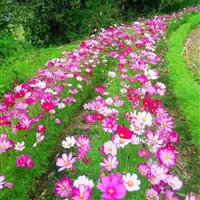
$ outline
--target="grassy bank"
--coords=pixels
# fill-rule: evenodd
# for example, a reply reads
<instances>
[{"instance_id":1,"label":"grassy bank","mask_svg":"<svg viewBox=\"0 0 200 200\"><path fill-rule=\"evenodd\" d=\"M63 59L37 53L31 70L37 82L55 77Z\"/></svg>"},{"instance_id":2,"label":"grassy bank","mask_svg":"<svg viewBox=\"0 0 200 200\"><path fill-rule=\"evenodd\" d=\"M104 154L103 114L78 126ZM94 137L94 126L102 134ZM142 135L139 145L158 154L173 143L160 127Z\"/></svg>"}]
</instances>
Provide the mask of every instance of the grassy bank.
<instances>
[{"instance_id":1,"label":"grassy bank","mask_svg":"<svg viewBox=\"0 0 200 200\"><path fill-rule=\"evenodd\" d=\"M199 127L200 121L199 115L200 105L200 98L199 100L200 92L200 87L195 81L190 70L188 68L187 64L183 55L181 55L184 45L184 41L189 31L200 23L200 13L198 13L194 16L191 16L186 24L182 25L178 30L172 33L168 43L168 48L167 59L169 70L169 77L170 83L177 98L177 100L181 110L184 114L186 118L190 128L190 132L192 136L192 141L200 151L200 125Z\"/></svg>"}]
</instances>

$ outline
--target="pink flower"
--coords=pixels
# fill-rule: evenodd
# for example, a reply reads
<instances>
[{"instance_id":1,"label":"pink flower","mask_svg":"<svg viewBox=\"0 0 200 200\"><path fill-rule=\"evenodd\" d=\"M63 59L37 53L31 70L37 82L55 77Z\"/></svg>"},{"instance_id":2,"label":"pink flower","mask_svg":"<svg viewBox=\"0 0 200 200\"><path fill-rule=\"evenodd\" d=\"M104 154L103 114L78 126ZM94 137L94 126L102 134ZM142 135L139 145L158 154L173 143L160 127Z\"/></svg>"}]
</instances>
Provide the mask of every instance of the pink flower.
<instances>
[{"instance_id":1,"label":"pink flower","mask_svg":"<svg viewBox=\"0 0 200 200\"><path fill-rule=\"evenodd\" d=\"M83 146L84 145L90 144L90 140L85 136L83 135L81 135L77 137L76 146L79 147Z\"/></svg>"},{"instance_id":2,"label":"pink flower","mask_svg":"<svg viewBox=\"0 0 200 200\"><path fill-rule=\"evenodd\" d=\"M149 200L159 200L158 192L152 188L150 188L146 191L145 196L146 194L146 199Z\"/></svg>"},{"instance_id":3,"label":"pink flower","mask_svg":"<svg viewBox=\"0 0 200 200\"><path fill-rule=\"evenodd\" d=\"M105 92L105 87L102 85L98 86L95 88L95 90L96 92L102 94Z\"/></svg>"},{"instance_id":4,"label":"pink flower","mask_svg":"<svg viewBox=\"0 0 200 200\"><path fill-rule=\"evenodd\" d=\"M116 156L113 156L113 157L109 154L107 159L105 158L103 158L104 163L100 163L100 166L104 168L102 169L108 170L106 171L111 171L111 170L116 168L117 167L119 162L117 160Z\"/></svg>"},{"instance_id":5,"label":"pink flower","mask_svg":"<svg viewBox=\"0 0 200 200\"><path fill-rule=\"evenodd\" d=\"M90 187L83 184L79 184L78 187L77 189L77 187L73 187L72 190L72 200L89 200L92 195L91 190L91 188Z\"/></svg>"},{"instance_id":6,"label":"pink flower","mask_svg":"<svg viewBox=\"0 0 200 200\"><path fill-rule=\"evenodd\" d=\"M174 196L174 194L175 192L170 190L166 190L164 194L165 194L165 199L168 200L180 200L179 197Z\"/></svg>"},{"instance_id":7,"label":"pink flower","mask_svg":"<svg viewBox=\"0 0 200 200\"><path fill-rule=\"evenodd\" d=\"M26 164L26 156L23 154L21 155L16 158L16 162L15 163L17 167L24 167Z\"/></svg>"},{"instance_id":8,"label":"pink flower","mask_svg":"<svg viewBox=\"0 0 200 200\"><path fill-rule=\"evenodd\" d=\"M21 155L17 157L15 163L17 167L23 167L30 168L34 166L34 162L31 160L30 155L26 154L21 154Z\"/></svg>"},{"instance_id":9,"label":"pink flower","mask_svg":"<svg viewBox=\"0 0 200 200\"><path fill-rule=\"evenodd\" d=\"M166 182L171 186L173 190L178 190L182 187L183 183L177 176L175 176L170 175L166 177Z\"/></svg>"},{"instance_id":10,"label":"pink flower","mask_svg":"<svg viewBox=\"0 0 200 200\"><path fill-rule=\"evenodd\" d=\"M62 157L61 159L60 157L56 159L56 165L62 168L58 169L58 172L68 168L71 168L76 159L76 157L72 157L72 153L70 152L68 156L65 152L64 154L63 152Z\"/></svg>"},{"instance_id":11,"label":"pink flower","mask_svg":"<svg viewBox=\"0 0 200 200\"><path fill-rule=\"evenodd\" d=\"M49 101L50 102L46 102L42 103L41 108L47 112L48 112L54 108L54 106L53 102Z\"/></svg>"},{"instance_id":12,"label":"pink flower","mask_svg":"<svg viewBox=\"0 0 200 200\"><path fill-rule=\"evenodd\" d=\"M5 177L6 176L2 175L0 177L0 191L4 186L5 181L4 183L4 181Z\"/></svg>"},{"instance_id":13,"label":"pink flower","mask_svg":"<svg viewBox=\"0 0 200 200\"><path fill-rule=\"evenodd\" d=\"M72 187L72 182L69 178L65 177L61 178L61 179L56 181L55 184L54 188L53 188L56 195L60 197L61 198L66 198L71 195Z\"/></svg>"},{"instance_id":14,"label":"pink flower","mask_svg":"<svg viewBox=\"0 0 200 200\"><path fill-rule=\"evenodd\" d=\"M193 193L189 194L191 195L186 195L185 198L185 200L198 200L195 194Z\"/></svg>"},{"instance_id":15,"label":"pink flower","mask_svg":"<svg viewBox=\"0 0 200 200\"><path fill-rule=\"evenodd\" d=\"M107 132L111 133L116 131L117 130L117 126L119 125L115 124L115 119L110 116L108 116L107 119L103 119L101 122L102 127L105 132Z\"/></svg>"},{"instance_id":16,"label":"pink flower","mask_svg":"<svg viewBox=\"0 0 200 200\"><path fill-rule=\"evenodd\" d=\"M141 163L137 165L138 170L141 175L146 176L150 171L150 167L145 163Z\"/></svg>"},{"instance_id":17,"label":"pink flower","mask_svg":"<svg viewBox=\"0 0 200 200\"><path fill-rule=\"evenodd\" d=\"M6 139L2 139L4 140L0 140L0 153L7 151L10 147L10 141Z\"/></svg>"},{"instance_id":18,"label":"pink flower","mask_svg":"<svg viewBox=\"0 0 200 200\"><path fill-rule=\"evenodd\" d=\"M149 151L143 148L142 149L138 149L138 155L143 158L148 158L150 155Z\"/></svg>"},{"instance_id":19,"label":"pink flower","mask_svg":"<svg viewBox=\"0 0 200 200\"><path fill-rule=\"evenodd\" d=\"M40 124L36 124L35 126L35 130L38 132L44 133L46 129L46 127L44 125Z\"/></svg>"},{"instance_id":20,"label":"pink flower","mask_svg":"<svg viewBox=\"0 0 200 200\"><path fill-rule=\"evenodd\" d=\"M98 182L97 188L103 193L101 197L103 199L109 199L116 200L124 198L126 194L126 189L123 183L123 181L121 177L122 176L117 173L106 176L102 178L102 183L100 182Z\"/></svg>"},{"instance_id":21,"label":"pink flower","mask_svg":"<svg viewBox=\"0 0 200 200\"><path fill-rule=\"evenodd\" d=\"M173 149L165 147L163 147L159 149L156 154L157 154L158 159L160 163L168 167L170 167L176 165L177 155L174 151Z\"/></svg>"},{"instance_id":22,"label":"pink flower","mask_svg":"<svg viewBox=\"0 0 200 200\"><path fill-rule=\"evenodd\" d=\"M10 182L6 182L4 185L4 187L9 188L9 189L13 187L13 183Z\"/></svg>"}]
</instances>

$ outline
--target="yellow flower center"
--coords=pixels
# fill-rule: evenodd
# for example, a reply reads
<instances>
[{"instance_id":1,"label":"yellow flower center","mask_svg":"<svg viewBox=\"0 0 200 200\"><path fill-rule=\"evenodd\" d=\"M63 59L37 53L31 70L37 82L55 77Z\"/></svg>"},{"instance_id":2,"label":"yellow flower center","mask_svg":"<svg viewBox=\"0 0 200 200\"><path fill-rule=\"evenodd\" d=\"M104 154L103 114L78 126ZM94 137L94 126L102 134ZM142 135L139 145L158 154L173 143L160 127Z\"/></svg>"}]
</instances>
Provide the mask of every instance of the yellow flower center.
<instances>
[{"instance_id":1,"label":"yellow flower center","mask_svg":"<svg viewBox=\"0 0 200 200\"><path fill-rule=\"evenodd\" d=\"M81 142L80 145L83 146L84 144L84 142Z\"/></svg>"},{"instance_id":2,"label":"yellow flower center","mask_svg":"<svg viewBox=\"0 0 200 200\"><path fill-rule=\"evenodd\" d=\"M124 143L124 140L120 139L119 143L120 141L120 144L122 144Z\"/></svg>"},{"instance_id":3,"label":"yellow flower center","mask_svg":"<svg viewBox=\"0 0 200 200\"><path fill-rule=\"evenodd\" d=\"M111 124L106 125L110 128L111 126L112 128L112 124Z\"/></svg>"},{"instance_id":4,"label":"yellow flower center","mask_svg":"<svg viewBox=\"0 0 200 200\"><path fill-rule=\"evenodd\" d=\"M145 116L144 118L143 116L142 121L144 121L145 123L146 119Z\"/></svg>"},{"instance_id":5,"label":"yellow flower center","mask_svg":"<svg viewBox=\"0 0 200 200\"><path fill-rule=\"evenodd\" d=\"M108 166L112 166L112 163L108 162L110 163L107 163Z\"/></svg>"},{"instance_id":6,"label":"yellow flower center","mask_svg":"<svg viewBox=\"0 0 200 200\"><path fill-rule=\"evenodd\" d=\"M122 133L120 133L120 137L124 137L124 134Z\"/></svg>"},{"instance_id":7,"label":"yellow flower center","mask_svg":"<svg viewBox=\"0 0 200 200\"><path fill-rule=\"evenodd\" d=\"M109 193L112 194L113 194L114 190L113 189L109 189Z\"/></svg>"},{"instance_id":8,"label":"yellow flower center","mask_svg":"<svg viewBox=\"0 0 200 200\"><path fill-rule=\"evenodd\" d=\"M133 186L133 182L132 181L128 181L127 185L128 183L128 186Z\"/></svg>"},{"instance_id":9,"label":"yellow flower center","mask_svg":"<svg viewBox=\"0 0 200 200\"><path fill-rule=\"evenodd\" d=\"M65 163L66 167L69 163L67 160Z\"/></svg>"},{"instance_id":10,"label":"yellow flower center","mask_svg":"<svg viewBox=\"0 0 200 200\"><path fill-rule=\"evenodd\" d=\"M148 197L151 199L153 199L153 195L151 194L150 193Z\"/></svg>"},{"instance_id":11,"label":"yellow flower center","mask_svg":"<svg viewBox=\"0 0 200 200\"><path fill-rule=\"evenodd\" d=\"M152 141L155 143L158 141L154 138Z\"/></svg>"},{"instance_id":12,"label":"yellow flower center","mask_svg":"<svg viewBox=\"0 0 200 200\"><path fill-rule=\"evenodd\" d=\"M111 152L112 150L111 146L110 148L109 146L108 151Z\"/></svg>"},{"instance_id":13,"label":"yellow flower center","mask_svg":"<svg viewBox=\"0 0 200 200\"><path fill-rule=\"evenodd\" d=\"M169 157L166 153L166 155L164 155L164 159L167 160L169 159Z\"/></svg>"},{"instance_id":14,"label":"yellow flower center","mask_svg":"<svg viewBox=\"0 0 200 200\"><path fill-rule=\"evenodd\" d=\"M61 189L62 191L66 190L66 189L63 185Z\"/></svg>"},{"instance_id":15,"label":"yellow flower center","mask_svg":"<svg viewBox=\"0 0 200 200\"><path fill-rule=\"evenodd\" d=\"M81 192L79 196L81 198L83 198L84 196Z\"/></svg>"}]
</instances>

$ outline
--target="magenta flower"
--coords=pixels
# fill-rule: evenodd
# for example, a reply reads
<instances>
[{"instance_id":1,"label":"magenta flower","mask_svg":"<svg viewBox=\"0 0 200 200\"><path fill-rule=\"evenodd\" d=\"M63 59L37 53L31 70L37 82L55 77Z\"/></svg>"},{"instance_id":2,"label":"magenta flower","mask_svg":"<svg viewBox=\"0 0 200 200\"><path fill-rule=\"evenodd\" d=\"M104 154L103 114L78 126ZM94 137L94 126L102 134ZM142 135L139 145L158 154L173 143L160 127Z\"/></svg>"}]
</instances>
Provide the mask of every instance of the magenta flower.
<instances>
[{"instance_id":1,"label":"magenta flower","mask_svg":"<svg viewBox=\"0 0 200 200\"><path fill-rule=\"evenodd\" d=\"M34 166L34 162L33 162L28 154L21 154L21 155L17 157L15 163L17 167L23 167L30 168Z\"/></svg>"},{"instance_id":2,"label":"magenta flower","mask_svg":"<svg viewBox=\"0 0 200 200\"><path fill-rule=\"evenodd\" d=\"M26 158L27 160L26 155L23 154L21 155L16 158L16 162L15 163L17 167L24 167L26 164Z\"/></svg>"},{"instance_id":3,"label":"magenta flower","mask_svg":"<svg viewBox=\"0 0 200 200\"><path fill-rule=\"evenodd\" d=\"M48 101L50 102L46 102L42 103L41 108L47 112L48 112L54 108L54 105L52 101Z\"/></svg>"},{"instance_id":4,"label":"magenta flower","mask_svg":"<svg viewBox=\"0 0 200 200\"><path fill-rule=\"evenodd\" d=\"M102 178L102 183L98 182L97 188L103 193L101 197L103 199L110 199L115 200L124 198L126 194L126 189L123 183L123 181L120 174L120 177L118 173L115 174L111 174L113 175L106 176Z\"/></svg>"},{"instance_id":5,"label":"magenta flower","mask_svg":"<svg viewBox=\"0 0 200 200\"><path fill-rule=\"evenodd\" d=\"M77 189L77 187L73 187L72 190L72 200L89 200L92 195L91 190L91 188L90 187L83 184L79 184L78 187Z\"/></svg>"},{"instance_id":6,"label":"magenta flower","mask_svg":"<svg viewBox=\"0 0 200 200\"><path fill-rule=\"evenodd\" d=\"M160 148L157 152L157 157L160 163L168 167L174 166L176 165L177 155L173 149L165 147Z\"/></svg>"},{"instance_id":7,"label":"magenta flower","mask_svg":"<svg viewBox=\"0 0 200 200\"><path fill-rule=\"evenodd\" d=\"M68 156L65 152L64 154L63 152L62 157L61 159L60 157L56 159L56 165L62 168L58 169L58 172L68 168L71 168L76 159L76 157L72 157L72 153L70 152Z\"/></svg>"},{"instance_id":8,"label":"magenta flower","mask_svg":"<svg viewBox=\"0 0 200 200\"><path fill-rule=\"evenodd\" d=\"M54 188L53 188L56 195L60 197L61 198L66 198L71 195L72 187L72 182L69 178L65 177L61 178L61 179L56 181L55 184Z\"/></svg>"},{"instance_id":9,"label":"magenta flower","mask_svg":"<svg viewBox=\"0 0 200 200\"><path fill-rule=\"evenodd\" d=\"M110 116L108 116L107 119L103 119L101 122L102 127L105 132L107 132L111 133L116 131L117 130L117 126L119 125L115 124L115 119Z\"/></svg>"}]
</instances>

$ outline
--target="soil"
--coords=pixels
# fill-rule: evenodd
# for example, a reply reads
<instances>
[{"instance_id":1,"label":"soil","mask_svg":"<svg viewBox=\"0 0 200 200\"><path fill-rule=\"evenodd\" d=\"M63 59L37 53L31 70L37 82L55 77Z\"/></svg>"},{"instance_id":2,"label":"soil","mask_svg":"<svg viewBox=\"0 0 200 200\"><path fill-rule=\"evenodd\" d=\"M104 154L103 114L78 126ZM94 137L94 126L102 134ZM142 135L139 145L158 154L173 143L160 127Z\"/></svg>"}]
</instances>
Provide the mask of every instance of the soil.
<instances>
[{"instance_id":1,"label":"soil","mask_svg":"<svg viewBox=\"0 0 200 200\"><path fill-rule=\"evenodd\" d=\"M200 23L199 25L190 31L184 43L184 44L189 43L185 46L187 46L188 54L188 63L186 58L186 61L190 70L191 71L194 78L196 82L200 85ZM186 57L186 51L184 51L183 55Z\"/></svg>"}]
</instances>

